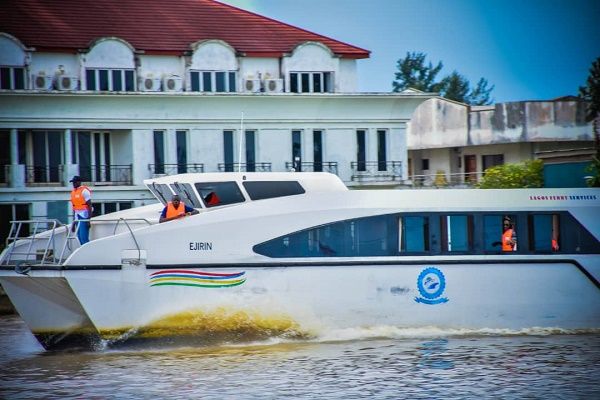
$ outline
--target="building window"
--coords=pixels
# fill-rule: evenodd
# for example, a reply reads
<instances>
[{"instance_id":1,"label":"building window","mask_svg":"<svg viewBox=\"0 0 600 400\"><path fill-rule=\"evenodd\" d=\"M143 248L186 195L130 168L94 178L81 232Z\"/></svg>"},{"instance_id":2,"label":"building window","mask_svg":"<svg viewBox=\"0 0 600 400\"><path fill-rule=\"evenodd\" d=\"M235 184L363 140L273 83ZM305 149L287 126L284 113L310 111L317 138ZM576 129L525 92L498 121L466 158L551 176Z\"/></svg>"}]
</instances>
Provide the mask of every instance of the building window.
<instances>
[{"instance_id":1,"label":"building window","mask_svg":"<svg viewBox=\"0 0 600 400\"><path fill-rule=\"evenodd\" d=\"M298 93L317 93L332 92L332 72L290 72L290 91Z\"/></svg>"},{"instance_id":2,"label":"building window","mask_svg":"<svg viewBox=\"0 0 600 400\"><path fill-rule=\"evenodd\" d=\"M183 130L176 130L176 141L177 163L177 169L178 173L187 173L187 131Z\"/></svg>"},{"instance_id":3,"label":"building window","mask_svg":"<svg viewBox=\"0 0 600 400\"><path fill-rule=\"evenodd\" d=\"M357 137L357 157L357 171L366 171L366 130L356 130Z\"/></svg>"},{"instance_id":4,"label":"building window","mask_svg":"<svg viewBox=\"0 0 600 400\"><path fill-rule=\"evenodd\" d=\"M254 172L256 169L256 154L255 135L255 131L249 130L245 132L246 166L246 172Z\"/></svg>"},{"instance_id":5,"label":"building window","mask_svg":"<svg viewBox=\"0 0 600 400\"><path fill-rule=\"evenodd\" d=\"M30 133L30 141L32 150L32 154L28 156L27 181L31 183L39 183L60 182L61 178L60 173L60 166L62 163L62 133L57 131L34 131Z\"/></svg>"},{"instance_id":6,"label":"building window","mask_svg":"<svg viewBox=\"0 0 600 400\"><path fill-rule=\"evenodd\" d=\"M323 168L323 159L322 136L322 130L314 130L313 133L313 155L314 169L313 167L314 172L322 172Z\"/></svg>"},{"instance_id":7,"label":"building window","mask_svg":"<svg viewBox=\"0 0 600 400\"><path fill-rule=\"evenodd\" d=\"M301 171L302 167L301 140L302 130L292 130L292 165L295 171Z\"/></svg>"},{"instance_id":8,"label":"building window","mask_svg":"<svg viewBox=\"0 0 600 400\"><path fill-rule=\"evenodd\" d=\"M387 171L387 145L386 141L387 133L385 130L377 130L378 146L378 171Z\"/></svg>"},{"instance_id":9,"label":"building window","mask_svg":"<svg viewBox=\"0 0 600 400\"><path fill-rule=\"evenodd\" d=\"M422 159L421 162L421 169L424 171L429 170L429 159Z\"/></svg>"},{"instance_id":10,"label":"building window","mask_svg":"<svg viewBox=\"0 0 600 400\"><path fill-rule=\"evenodd\" d=\"M107 132L72 132L72 158L73 162L79 164L79 172L84 182L110 182L112 179L111 160L110 134Z\"/></svg>"},{"instance_id":11,"label":"building window","mask_svg":"<svg viewBox=\"0 0 600 400\"><path fill-rule=\"evenodd\" d=\"M191 71L190 75L191 91L200 92L236 92L236 87L237 73L234 71Z\"/></svg>"},{"instance_id":12,"label":"building window","mask_svg":"<svg viewBox=\"0 0 600 400\"><path fill-rule=\"evenodd\" d=\"M501 165L505 164L504 163L504 155L502 154L497 154L493 155L483 155L482 157L483 171L494 166Z\"/></svg>"},{"instance_id":13,"label":"building window","mask_svg":"<svg viewBox=\"0 0 600 400\"><path fill-rule=\"evenodd\" d=\"M153 132L154 140L154 154L155 174L164 174L165 155L164 136L164 132L157 130Z\"/></svg>"},{"instance_id":14,"label":"building window","mask_svg":"<svg viewBox=\"0 0 600 400\"><path fill-rule=\"evenodd\" d=\"M123 201L125 202L93 202L93 209L92 216L94 217L107 214L132 208L132 202Z\"/></svg>"},{"instance_id":15,"label":"building window","mask_svg":"<svg viewBox=\"0 0 600 400\"><path fill-rule=\"evenodd\" d=\"M234 151L233 134L233 130L224 130L223 133L223 142L224 146L223 150L224 154L224 167L225 172L232 172L234 169Z\"/></svg>"},{"instance_id":16,"label":"building window","mask_svg":"<svg viewBox=\"0 0 600 400\"><path fill-rule=\"evenodd\" d=\"M86 69L86 86L87 90L106 91L135 91L134 78L134 70L122 69Z\"/></svg>"},{"instance_id":17,"label":"building window","mask_svg":"<svg viewBox=\"0 0 600 400\"><path fill-rule=\"evenodd\" d=\"M0 89L8 90L25 89L25 69L21 67L0 66Z\"/></svg>"}]
</instances>

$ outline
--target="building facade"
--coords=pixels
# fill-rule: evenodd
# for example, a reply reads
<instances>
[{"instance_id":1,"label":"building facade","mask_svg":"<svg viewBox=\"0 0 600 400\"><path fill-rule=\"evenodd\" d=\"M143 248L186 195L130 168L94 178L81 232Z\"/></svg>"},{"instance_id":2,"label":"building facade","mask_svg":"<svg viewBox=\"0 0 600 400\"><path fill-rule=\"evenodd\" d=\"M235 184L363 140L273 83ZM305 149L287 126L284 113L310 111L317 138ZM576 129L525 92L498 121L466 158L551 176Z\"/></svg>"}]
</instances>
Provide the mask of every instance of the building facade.
<instances>
[{"instance_id":1,"label":"building facade","mask_svg":"<svg viewBox=\"0 0 600 400\"><path fill-rule=\"evenodd\" d=\"M238 171L329 171L337 174L349 185L399 183L407 178L406 126L416 106L433 96L416 92L371 94L356 92L356 63L370 54L365 50L211 0L182 0L174 2L94 0L78 1L8 0L0 3L0 237L6 237L9 220L46 218L69 222L71 212L68 203L71 176L79 174L92 189L96 215L156 201L143 186L143 180L158 175L192 172ZM170 21L167 30L156 21ZM130 23L130 15L136 15L135 24Z\"/></svg>"},{"instance_id":2,"label":"building facade","mask_svg":"<svg viewBox=\"0 0 600 400\"><path fill-rule=\"evenodd\" d=\"M546 101L524 101L474 107L438 98L427 100L418 107L408 125L407 133L408 163L408 179L412 185L436 186L457 185L471 185L478 182L487 168L497 165L539 159L544 160L544 179L546 187L586 187L586 167L595 153L592 121L586 121L586 104L574 96Z\"/></svg>"}]
</instances>

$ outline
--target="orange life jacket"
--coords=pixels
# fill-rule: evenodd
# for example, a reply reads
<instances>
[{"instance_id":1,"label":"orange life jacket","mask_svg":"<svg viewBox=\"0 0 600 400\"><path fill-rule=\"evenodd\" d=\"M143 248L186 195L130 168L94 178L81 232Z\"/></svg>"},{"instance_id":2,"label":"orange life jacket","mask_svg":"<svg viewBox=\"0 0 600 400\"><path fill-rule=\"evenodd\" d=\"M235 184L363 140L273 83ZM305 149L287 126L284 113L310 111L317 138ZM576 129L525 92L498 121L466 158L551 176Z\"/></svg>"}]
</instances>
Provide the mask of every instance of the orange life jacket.
<instances>
[{"instance_id":1,"label":"orange life jacket","mask_svg":"<svg viewBox=\"0 0 600 400\"><path fill-rule=\"evenodd\" d=\"M512 241L513 237L513 229L507 229L502 235L502 251L514 251L514 244L509 243Z\"/></svg>"},{"instance_id":2,"label":"orange life jacket","mask_svg":"<svg viewBox=\"0 0 600 400\"><path fill-rule=\"evenodd\" d=\"M71 192L71 200L72 206L74 211L79 211L86 210L87 206L86 201L83 195L83 190L88 190L91 195L91 190L87 187L82 185L77 188L74 188Z\"/></svg>"},{"instance_id":3,"label":"orange life jacket","mask_svg":"<svg viewBox=\"0 0 600 400\"><path fill-rule=\"evenodd\" d=\"M181 201L178 208L175 208L171 201L167 205L166 218L170 218L183 215L185 214L185 204Z\"/></svg>"}]
</instances>

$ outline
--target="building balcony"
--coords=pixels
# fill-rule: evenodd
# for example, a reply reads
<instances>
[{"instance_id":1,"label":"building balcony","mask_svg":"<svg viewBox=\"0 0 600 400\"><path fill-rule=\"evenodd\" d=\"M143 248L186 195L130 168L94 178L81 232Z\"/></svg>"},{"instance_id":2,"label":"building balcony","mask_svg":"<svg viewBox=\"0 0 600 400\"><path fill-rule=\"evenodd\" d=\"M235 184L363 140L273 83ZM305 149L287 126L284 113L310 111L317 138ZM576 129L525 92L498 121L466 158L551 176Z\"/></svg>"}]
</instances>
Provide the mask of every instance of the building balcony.
<instances>
[{"instance_id":1,"label":"building balcony","mask_svg":"<svg viewBox=\"0 0 600 400\"><path fill-rule=\"evenodd\" d=\"M351 162L352 176L350 180L360 182L377 182L400 181L402 180L402 161L358 161L356 162Z\"/></svg>"},{"instance_id":2,"label":"building balcony","mask_svg":"<svg viewBox=\"0 0 600 400\"><path fill-rule=\"evenodd\" d=\"M27 165L25 168L25 184L28 186L62 186L63 169L63 165L55 166L33 166Z\"/></svg>"},{"instance_id":3,"label":"building balcony","mask_svg":"<svg viewBox=\"0 0 600 400\"><path fill-rule=\"evenodd\" d=\"M290 162L286 162L285 165L286 170L290 171L303 172L327 172L332 173L338 175L338 162L304 162L298 163Z\"/></svg>"},{"instance_id":4,"label":"building balcony","mask_svg":"<svg viewBox=\"0 0 600 400\"><path fill-rule=\"evenodd\" d=\"M236 172L240 171L247 172L272 172L272 163L268 162L257 162L253 163L218 163L218 170L221 172Z\"/></svg>"},{"instance_id":5,"label":"building balcony","mask_svg":"<svg viewBox=\"0 0 600 400\"><path fill-rule=\"evenodd\" d=\"M453 173L449 174L442 171L435 174L431 174L411 175L405 183L409 186L417 188L425 188L429 187L434 188L446 187L453 188L471 188L477 185L477 184L484 175L484 172L461 173Z\"/></svg>"},{"instance_id":6,"label":"building balcony","mask_svg":"<svg viewBox=\"0 0 600 400\"><path fill-rule=\"evenodd\" d=\"M149 164L148 167L151 176L153 177L165 175L172 175L184 173L204 173L204 163L189 163L187 164Z\"/></svg>"},{"instance_id":7,"label":"building balcony","mask_svg":"<svg viewBox=\"0 0 600 400\"><path fill-rule=\"evenodd\" d=\"M105 186L112 185L117 186L132 185L132 165L99 165L79 166L79 174L84 182L87 182L97 186Z\"/></svg>"}]
</instances>

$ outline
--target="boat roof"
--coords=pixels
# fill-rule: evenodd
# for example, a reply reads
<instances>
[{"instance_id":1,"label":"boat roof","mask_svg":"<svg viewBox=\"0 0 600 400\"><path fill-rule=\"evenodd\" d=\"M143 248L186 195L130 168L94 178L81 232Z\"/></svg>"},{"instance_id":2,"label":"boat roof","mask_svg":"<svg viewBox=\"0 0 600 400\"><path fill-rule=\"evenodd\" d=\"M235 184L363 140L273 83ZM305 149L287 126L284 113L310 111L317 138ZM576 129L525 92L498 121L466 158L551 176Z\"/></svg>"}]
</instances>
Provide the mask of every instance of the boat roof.
<instances>
[{"instance_id":1,"label":"boat roof","mask_svg":"<svg viewBox=\"0 0 600 400\"><path fill-rule=\"evenodd\" d=\"M219 172L217 173L189 173L156 177L144 180L144 185L149 186L154 183L159 184L186 183L192 184L203 182L216 182L235 181L239 183L259 181L295 181L301 184L304 189L308 192L335 191L347 191L348 189L338 176L330 173L322 172Z\"/></svg>"}]
</instances>

